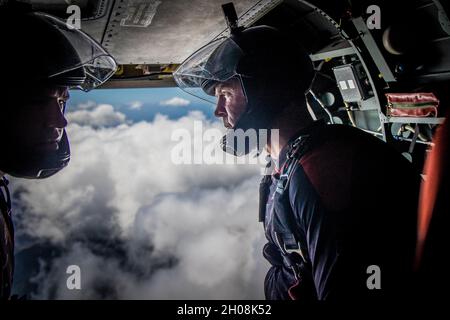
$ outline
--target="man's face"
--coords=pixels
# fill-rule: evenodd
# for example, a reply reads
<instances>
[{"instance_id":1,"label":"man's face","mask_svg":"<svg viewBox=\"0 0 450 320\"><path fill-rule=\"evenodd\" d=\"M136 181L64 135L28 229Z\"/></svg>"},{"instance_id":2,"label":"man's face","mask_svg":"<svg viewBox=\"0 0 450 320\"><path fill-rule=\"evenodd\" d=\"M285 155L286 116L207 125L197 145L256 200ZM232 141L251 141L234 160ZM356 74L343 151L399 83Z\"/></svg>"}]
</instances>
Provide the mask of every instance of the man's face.
<instances>
[{"instance_id":1,"label":"man's face","mask_svg":"<svg viewBox=\"0 0 450 320\"><path fill-rule=\"evenodd\" d=\"M36 87L28 90L18 91L17 97L10 96L6 105L0 110L2 117L2 132L6 127L6 131L0 139L13 148L32 153L41 153L50 152L58 150L59 146L67 121L64 116L65 103L69 98L68 87L47 86L45 87Z\"/></svg>"},{"instance_id":2,"label":"man's face","mask_svg":"<svg viewBox=\"0 0 450 320\"><path fill-rule=\"evenodd\" d=\"M247 106L247 100L244 93L239 79L234 78L230 80L219 84L215 88L215 95L218 99L215 111L214 113L216 117L219 117L223 119L224 126L227 128L233 128L240 117L245 111Z\"/></svg>"}]
</instances>

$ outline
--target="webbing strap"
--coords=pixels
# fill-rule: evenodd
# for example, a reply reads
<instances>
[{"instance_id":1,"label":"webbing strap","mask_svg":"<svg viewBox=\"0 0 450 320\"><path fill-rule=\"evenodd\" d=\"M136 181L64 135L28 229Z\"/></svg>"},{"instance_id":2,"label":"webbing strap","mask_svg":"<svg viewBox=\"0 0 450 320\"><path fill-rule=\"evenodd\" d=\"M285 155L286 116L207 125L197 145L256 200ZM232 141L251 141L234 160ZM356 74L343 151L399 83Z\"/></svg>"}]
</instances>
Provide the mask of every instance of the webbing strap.
<instances>
[{"instance_id":1,"label":"webbing strap","mask_svg":"<svg viewBox=\"0 0 450 320\"><path fill-rule=\"evenodd\" d=\"M278 182L275 194L274 216L275 239L284 259L285 264L290 267L296 280L300 280L301 263L299 260L300 257L304 265L307 263L307 255L303 252L297 235L296 228L295 219L292 208L289 201L289 195L284 193L288 188L292 177L299 164L299 160L306 151L309 135L302 135L297 138L290 146L286 156L286 160L280 172L280 178Z\"/></svg>"},{"instance_id":2,"label":"webbing strap","mask_svg":"<svg viewBox=\"0 0 450 320\"><path fill-rule=\"evenodd\" d=\"M10 217L11 213L11 199L8 187L9 182L8 181L5 177L1 177L0 180L0 208L1 212L9 217Z\"/></svg>"}]
</instances>

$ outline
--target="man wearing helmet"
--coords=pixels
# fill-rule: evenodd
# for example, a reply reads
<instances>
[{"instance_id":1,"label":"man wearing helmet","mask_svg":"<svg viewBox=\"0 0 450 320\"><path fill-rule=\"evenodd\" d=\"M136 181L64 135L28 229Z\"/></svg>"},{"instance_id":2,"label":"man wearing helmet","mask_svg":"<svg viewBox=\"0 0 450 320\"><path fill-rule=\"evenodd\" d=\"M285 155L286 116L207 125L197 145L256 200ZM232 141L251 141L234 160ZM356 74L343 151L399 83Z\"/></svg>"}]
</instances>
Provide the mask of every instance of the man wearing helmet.
<instances>
[{"instance_id":1,"label":"man wearing helmet","mask_svg":"<svg viewBox=\"0 0 450 320\"><path fill-rule=\"evenodd\" d=\"M321 121L314 121L308 111L304 94L308 89L314 76L312 63L304 49L276 29L264 25L243 30L235 28L228 37L215 40L190 56L175 72L174 77L181 88L201 87L206 94L217 97L215 115L222 119L228 131L255 129L279 129L279 141L270 140L266 148L272 159L274 171L263 178L260 187L260 221L264 222L267 242L262 253L272 265L265 279L265 295L269 299L331 300L353 298L386 298L407 292L414 254L416 211L419 177L403 157L380 140L355 128L342 125L327 125ZM244 152L237 152L236 139L223 138L223 150L238 155L246 154L258 146L246 145ZM289 64L289 70L282 69L278 63ZM380 277L372 276L374 269Z\"/></svg>"},{"instance_id":2,"label":"man wearing helmet","mask_svg":"<svg viewBox=\"0 0 450 320\"><path fill-rule=\"evenodd\" d=\"M0 9L0 30L3 48L0 53L3 69L3 75L7 75L7 84L1 87L2 101L0 107L0 211L0 299L6 299L10 296L14 267L14 235L11 214L11 202L6 174L21 178L38 179L49 177L67 166L70 159L69 143L65 130L67 122L64 116L66 103L69 98L69 89L76 87L87 91L103 83L116 71L116 65L114 59L97 43L82 31L68 28L65 23L52 16L42 13L25 12L16 8L6 7ZM15 26L13 31L10 26Z\"/></svg>"}]
</instances>

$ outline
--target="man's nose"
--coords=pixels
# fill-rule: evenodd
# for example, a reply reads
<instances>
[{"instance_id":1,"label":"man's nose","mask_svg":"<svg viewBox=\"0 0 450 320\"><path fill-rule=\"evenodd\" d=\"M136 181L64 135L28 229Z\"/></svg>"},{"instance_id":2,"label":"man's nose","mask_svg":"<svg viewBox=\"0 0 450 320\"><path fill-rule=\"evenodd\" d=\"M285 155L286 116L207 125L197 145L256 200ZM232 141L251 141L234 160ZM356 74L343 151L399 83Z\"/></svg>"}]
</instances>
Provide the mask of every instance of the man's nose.
<instances>
[{"instance_id":1,"label":"man's nose","mask_svg":"<svg viewBox=\"0 0 450 320\"><path fill-rule=\"evenodd\" d=\"M64 108L61 108L61 106L59 102L55 102L52 106L49 111L49 113L47 116L47 121L46 125L49 127L54 128L64 128L66 127L68 123L66 118L65 117L64 112Z\"/></svg>"},{"instance_id":2,"label":"man's nose","mask_svg":"<svg viewBox=\"0 0 450 320\"><path fill-rule=\"evenodd\" d=\"M217 117L222 117L227 116L227 114L226 110L224 106L224 101L223 97L219 97L217 102L215 112L214 110L214 115Z\"/></svg>"}]
</instances>

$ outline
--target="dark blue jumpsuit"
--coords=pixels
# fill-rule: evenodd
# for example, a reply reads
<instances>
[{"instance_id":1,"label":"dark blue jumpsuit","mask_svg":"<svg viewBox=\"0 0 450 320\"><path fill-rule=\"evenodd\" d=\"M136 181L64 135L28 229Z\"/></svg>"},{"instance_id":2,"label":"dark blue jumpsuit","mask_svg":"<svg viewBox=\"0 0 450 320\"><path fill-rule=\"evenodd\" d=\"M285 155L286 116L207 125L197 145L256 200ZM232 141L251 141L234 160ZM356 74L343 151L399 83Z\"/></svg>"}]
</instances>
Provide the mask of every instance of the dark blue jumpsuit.
<instances>
[{"instance_id":1,"label":"dark blue jumpsuit","mask_svg":"<svg viewBox=\"0 0 450 320\"><path fill-rule=\"evenodd\" d=\"M382 141L358 129L342 125L324 125L316 124L298 134L308 136L307 143L286 190L287 195L284 214L293 215L305 261L299 260L303 266L299 284L283 259L273 233L273 222L274 193L279 174L272 175L265 217L265 229L268 242L262 252L272 265L265 278L265 293L267 299L317 299L322 300L388 298L406 294L413 283L411 278L415 246L418 195L420 176L403 156ZM380 267L381 289L369 289L366 282L373 271L368 272L368 267L373 265ZM279 163L283 168L289 144L281 151Z\"/></svg>"}]
</instances>

